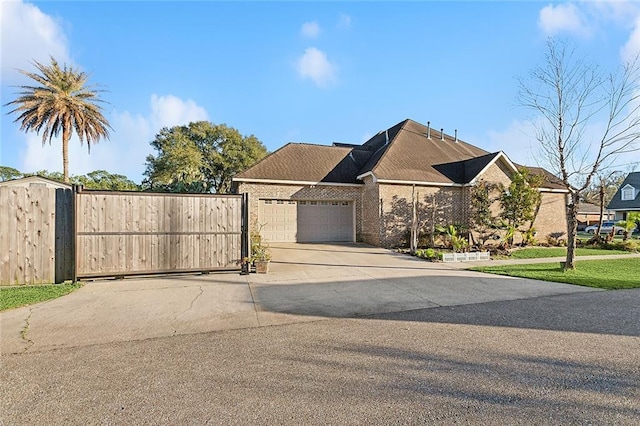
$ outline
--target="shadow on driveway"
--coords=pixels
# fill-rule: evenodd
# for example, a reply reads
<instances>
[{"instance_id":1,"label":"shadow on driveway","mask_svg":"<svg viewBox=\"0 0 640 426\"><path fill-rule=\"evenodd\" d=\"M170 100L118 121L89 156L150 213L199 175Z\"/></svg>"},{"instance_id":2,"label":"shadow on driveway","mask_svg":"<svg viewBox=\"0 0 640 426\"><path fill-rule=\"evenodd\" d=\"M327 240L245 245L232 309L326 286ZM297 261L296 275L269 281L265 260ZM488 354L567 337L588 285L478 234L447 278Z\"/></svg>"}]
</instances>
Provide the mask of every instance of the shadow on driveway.
<instances>
[{"instance_id":1,"label":"shadow on driveway","mask_svg":"<svg viewBox=\"0 0 640 426\"><path fill-rule=\"evenodd\" d=\"M619 335L640 337L640 289L633 289L560 295L518 300L490 302L488 303L427 309L385 314L372 315L370 318L394 320L447 323L507 327L577 332Z\"/></svg>"}]
</instances>

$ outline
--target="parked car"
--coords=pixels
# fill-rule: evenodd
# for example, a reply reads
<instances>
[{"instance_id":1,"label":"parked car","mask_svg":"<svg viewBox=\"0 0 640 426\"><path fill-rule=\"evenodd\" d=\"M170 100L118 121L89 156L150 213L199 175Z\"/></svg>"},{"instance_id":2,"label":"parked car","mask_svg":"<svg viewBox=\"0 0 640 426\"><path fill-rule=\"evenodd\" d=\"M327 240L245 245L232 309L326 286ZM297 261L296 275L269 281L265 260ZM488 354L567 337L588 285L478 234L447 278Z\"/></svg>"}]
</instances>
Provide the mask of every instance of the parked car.
<instances>
[{"instance_id":1,"label":"parked car","mask_svg":"<svg viewBox=\"0 0 640 426\"><path fill-rule=\"evenodd\" d=\"M624 228L619 226L615 225L616 221L602 221L601 233L611 233L612 229L614 229L615 234L622 235L624 232ZM585 228L585 232L592 234L596 232L599 225L595 224L589 226Z\"/></svg>"}]
</instances>

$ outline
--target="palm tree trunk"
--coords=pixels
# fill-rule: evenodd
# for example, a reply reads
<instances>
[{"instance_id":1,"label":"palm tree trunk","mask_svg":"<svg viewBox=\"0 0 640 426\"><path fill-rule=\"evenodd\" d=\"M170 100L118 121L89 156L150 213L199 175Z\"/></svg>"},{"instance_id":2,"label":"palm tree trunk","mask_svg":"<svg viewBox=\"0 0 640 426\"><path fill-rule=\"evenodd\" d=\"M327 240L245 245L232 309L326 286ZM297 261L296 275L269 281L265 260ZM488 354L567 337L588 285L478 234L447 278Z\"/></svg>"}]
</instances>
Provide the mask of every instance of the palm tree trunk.
<instances>
[{"instance_id":1,"label":"palm tree trunk","mask_svg":"<svg viewBox=\"0 0 640 426\"><path fill-rule=\"evenodd\" d=\"M69 178L69 172L68 167L69 163L68 156L68 146L71 134L70 130L67 126L63 126L62 148L63 164L63 175L65 183L69 183L70 179Z\"/></svg>"}]
</instances>

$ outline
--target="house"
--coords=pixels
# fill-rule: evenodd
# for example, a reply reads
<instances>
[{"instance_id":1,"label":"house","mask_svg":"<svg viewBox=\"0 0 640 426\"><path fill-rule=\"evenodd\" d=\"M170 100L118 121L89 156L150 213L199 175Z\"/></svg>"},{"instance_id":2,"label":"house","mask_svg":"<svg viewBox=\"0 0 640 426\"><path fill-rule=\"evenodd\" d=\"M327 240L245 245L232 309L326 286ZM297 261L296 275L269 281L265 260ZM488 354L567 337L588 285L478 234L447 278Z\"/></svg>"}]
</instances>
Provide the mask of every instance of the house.
<instances>
[{"instance_id":1,"label":"house","mask_svg":"<svg viewBox=\"0 0 640 426\"><path fill-rule=\"evenodd\" d=\"M28 188L32 186L43 186L48 188L68 190L72 190L72 185L47 178L40 176L32 176L0 182L0 186L7 187L24 187Z\"/></svg>"},{"instance_id":2,"label":"house","mask_svg":"<svg viewBox=\"0 0 640 426\"><path fill-rule=\"evenodd\" d=\"M357 241L385 247L399 246L406 241L414 200L421 205L420 214L425 223L449 224L470 222L470 201L471 187L480 180L509 184L517 166L502 152L491 153L458 139L457 132L453 137L412 120L407 119L377 134L361 145L338 143L328 146L299 143L289 143L233 178L235 192L249 194L251 227L260 232L265 240L273 242L290 242ZM567 189L551 174L540 168L529 168L530 172L543 176L542 202L534 225L539 237L551 234L561 235L566 232L566 215Z\"/></svg>"},{"instance_id":3,"label":"house","mask_svg":"<svg viewBox=\"0 0 640 426\"><path fill-rule=\"evenodd\" d=\"M615 212L615 220L626 220L628 212L635 211L640 211L640 172L631 172L623 181L607 207L611 211Z\"/></svg>"},{"instance_id":4,"label":"house","mask_svg":"<svg viewBox=\"0 0 640 426\"><path fill-rule=\"evenodd\" d=\"M594 224L597 224L600 220L600 206L592 203L584 202L580 202L578 205L577 217L578 221L578 228L583 229L587 226ZM605 208L602 213L602 220L613 220L615 213Z\"/></svg>"}]
</instances>

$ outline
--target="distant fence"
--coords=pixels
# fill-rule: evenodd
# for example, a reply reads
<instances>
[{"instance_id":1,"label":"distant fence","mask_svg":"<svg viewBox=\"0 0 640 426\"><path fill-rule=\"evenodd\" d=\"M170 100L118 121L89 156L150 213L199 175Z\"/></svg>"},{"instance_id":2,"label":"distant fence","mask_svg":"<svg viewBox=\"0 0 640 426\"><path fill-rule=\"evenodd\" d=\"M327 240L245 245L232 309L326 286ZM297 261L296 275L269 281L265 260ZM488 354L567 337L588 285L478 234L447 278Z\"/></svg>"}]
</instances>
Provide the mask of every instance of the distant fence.
<instances>
[{"instance_id":1,"label":"distant fence","mask_svg":"<svg viewBox=\"0 0 640 426\"><path fill-rule=\"evenodd\" d=\"M42 184L28 187L0 187L0 285L41 284L92 277L241 269L241 261L248 253L248 208L246 195L183 194L97 191L83 191L80 186L73 190L47 187Z\"/></svg>"}]
</instances>

